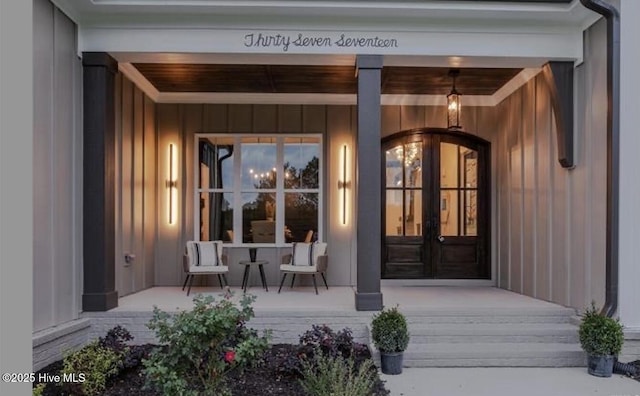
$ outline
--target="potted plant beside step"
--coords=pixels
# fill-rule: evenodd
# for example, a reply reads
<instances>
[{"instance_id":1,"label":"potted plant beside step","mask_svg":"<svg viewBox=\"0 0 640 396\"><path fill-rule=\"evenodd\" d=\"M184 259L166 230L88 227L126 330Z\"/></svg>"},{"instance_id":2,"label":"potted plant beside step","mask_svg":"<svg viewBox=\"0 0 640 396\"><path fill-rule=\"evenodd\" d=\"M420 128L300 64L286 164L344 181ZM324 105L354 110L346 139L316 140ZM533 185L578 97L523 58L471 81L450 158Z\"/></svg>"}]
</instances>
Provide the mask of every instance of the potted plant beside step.
<instances>
[{"instance_id":1,"label":"potted plant beside step","mask_svg":"<svg viewBox=\"0 0 640 396\"><path fill-rule=\"evenodd\" d=\"M586 309L579 328L579 337L582 348L588 355L588 373L595 376L602 377L611 377L615 361L622 348L624 340L623 327L619 320L611 318L601 314L595 307L595 305L592 301L591 308Z\"/></svg>"},{"instance_id":2,"label":"potted plant beside step","mask_svg":"<svg viewBox=\"0 0 640 396\"><path fill-rule=\"evenodd\" d=\"M381 363L381 369L384 374L389 374L393 375L402 373L403 352L407 347L409 340L409 335L405 316L398 310L398 306L390 309L384 309L373 317L371 330L373 343L380 353Z\"/></svg>"}]
</instances>

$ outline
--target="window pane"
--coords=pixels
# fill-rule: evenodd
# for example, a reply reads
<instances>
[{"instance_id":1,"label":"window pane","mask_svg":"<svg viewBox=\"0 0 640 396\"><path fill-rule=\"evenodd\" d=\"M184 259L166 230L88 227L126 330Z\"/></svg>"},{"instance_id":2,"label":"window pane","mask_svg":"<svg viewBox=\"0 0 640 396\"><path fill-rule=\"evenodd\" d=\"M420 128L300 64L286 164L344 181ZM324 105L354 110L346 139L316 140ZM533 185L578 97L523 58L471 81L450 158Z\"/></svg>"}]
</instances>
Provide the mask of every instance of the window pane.
<instances>
[{"instance_id":1,"label":"window pane","mask_svg":"<svg viewBox=\"0 0 640 396\"><path fill-rule=\"evenodd\" d=\"M405 146L404 165L406 174L405 177L405 182L407 187L422 187L422 146L420 142L414 142L406 145Z\"/></svg>"},{"instance_id":2,"label":"window pane","mask_svg":"<svg viewBox=\"0 0 640 396\"><path fill-rule=\"evenodd\" d=\"M319 188L319 157L320 147L318 138L286 138L284 146L284 155L285 189L295 189L299 188L308 189L315 189Z\"/></svg>"},{"instance_id":3,"label":"window pane","mask_svg":"<svg viewBox=\"0 0 640 396\"><path fill-rule=\"evenodd\" d=\"M454 188L458 187L458 145L447 143L441 143L440 148L440 168L441 188Z\"/></svg>"},{"instance_id":4,"label":"window pane","mask_svg":"<svg viewBox=\"0 0 640 396\"><path fill-rule=\"evenodd\" d=\"M405 235L410 236L421 235L422 233L421 227L422 227L422 190L405 190L405 199L406 201L405 206L406 210L405 227Z\"/></svg>"},{"instance_id":5,"label":"window pane","mask_svg":"<svg viewBox=\"0 0 640 396\"><path fill-rule=\"evenodd\" d=\"M233 193L200 193L200 240L204 241L217 240L222 240L226 242L232 242L233 232Z\"/></svg>"},{"instance_id":6,"label":"window pane","mask_svg":"<svg viewBox=\"0 0 640 396\"><path fill-rule=\"evenodd\" d=\"M403 147L404 146L400 145L387 150L385 155L386 159L386 187L402 187L403 185L402 175L403 169Z\"/></svg>"},{"instance_id":7,"label":"window pane","mask_svg":"<svg viewBox=\"0 0 640 396\"><path fill-rule=\"evenodd\" d=\"M199 138L199 154L200 174L198 187L203 189L226 188L233 188L233 138L204 138Z\"/></svg>"},{"instance_id":8,"label":"window pane","mask_svg":"<svg viewBox=\"0 0 640 396\"><path fill-rule=\"evenodd\" d=\"M464 227L465 231L464 235L471 236L477 236L477 190L469 190L464 192L465 200L464 205L465 209L464 214L465 215L464 222Z\"/></svg>"},{"instance_id":9,"label":"window pane","mask_svg":"<svg viewBox=\"0 0 640 396\"><path fill-rule=\"evenodd\" d=\"M318 193L285 193L285 227L284 234L286 242L304 242L310 230L315 234L318 230Z\"/></svg>"},{"instance_id":10,"label":"window pane","mask_svg":"<svg viewBox=\"0 0 640 396\"><path fill-rule=\"evenodd\" d=\"M276 188L276 144L274 139L268 138L243 138L241 143L242 165L242 189L261 189L263 188L272 189Z\"/></svg>"},{"instance_id":11,"label":"window pane","mask_svg":"<svg viewBox=\"0 0 640 396\"><path fill-rule=\"evenodd\" d=\"M459 217L458 212L459 208L458 201L458 190L447 190L441 191L440 208L440 235L445 236L458 236L458 221Z\"/></svg>"},{"instance_id":12,"label":"window pane","mask_svg":"<svg viewBox=\"0 0 640 396\"><path fill-rule=\"evenodd\" d=\"M275 243L275 193L242 193L242 208L243 236L242 241L245 243Z\"/></svg>"},{"instance_id":13,"label":"window pane","mask_svg":"<svg viewBox=\"0 0 640 396\"><path fill-rule=\"evenodd\" d=\"M403 226L402 222L403 216L403 190L387 190L386 193L386 234L388 236L395 236L403 234Z\"/></svg>"},{"instance_id":14,"label":"window pane","mask_svg":"<svg viewBox=\"0 0 640 396\"><path fill-rule=\"evenodd\" d=\"M460 160L460 166L463 171L463 186L467 188L477 188L477 151L461 147Z\"/></svg>"}]
</instances>

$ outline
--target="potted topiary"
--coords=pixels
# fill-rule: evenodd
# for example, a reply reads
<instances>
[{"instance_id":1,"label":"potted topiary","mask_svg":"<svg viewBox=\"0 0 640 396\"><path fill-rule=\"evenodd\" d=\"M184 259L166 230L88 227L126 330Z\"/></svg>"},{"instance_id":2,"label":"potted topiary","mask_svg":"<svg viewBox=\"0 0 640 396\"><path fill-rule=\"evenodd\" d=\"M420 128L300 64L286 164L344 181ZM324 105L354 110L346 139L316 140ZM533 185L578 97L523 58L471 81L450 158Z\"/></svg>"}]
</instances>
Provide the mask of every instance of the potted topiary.
<instances>
[{"instance_id":1,"label":"potted topiary","mask_svg":"<svg viewBox=\"0 0 640 396\"><path fill-rule=\"evenodd\" d=\"M409 335L405 316L400 312L397 306L390 309L384 309L373 317L371 332L373 343L380 353L381 363L381 369L384 374L400 374L402 371L403 352L407 347L409 340Z\"/></svg>"},{"instance_id":2,"label":"potted topiary","mask_svg":"<svg viewBox=\"0 0 640 396\"><path fill-rule=\"evenodd\" d=\"M622 348L624 340L623 327L619 320L608 317L600 313L596 308L593 301L590 308L586 309L579 328L579 337L582 348L588 355L588 373L595 376L602 377L609 377L612 375L614 363Z\"/></svg>"}]
</instances>

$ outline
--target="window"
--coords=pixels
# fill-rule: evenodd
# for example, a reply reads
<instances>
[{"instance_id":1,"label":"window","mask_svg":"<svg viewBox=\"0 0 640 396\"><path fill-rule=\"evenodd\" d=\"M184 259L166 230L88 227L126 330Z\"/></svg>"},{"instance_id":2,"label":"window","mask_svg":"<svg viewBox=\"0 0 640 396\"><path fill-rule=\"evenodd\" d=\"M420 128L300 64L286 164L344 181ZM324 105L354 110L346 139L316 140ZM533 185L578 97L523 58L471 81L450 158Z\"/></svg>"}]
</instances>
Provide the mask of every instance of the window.
<instances>
[{"instance_id":1,"label":"window","mask_svg":"<svg viewBox=\"0 0 640 396\"><path fill-rule=\"evenodd\" d=\"M195 139L198 150L198 165L196 169L198 181L194 195L200 199L195 214L196 234L203 240L222 240L227 243L244 244L280 244L317 239L320 230L321 174L322 143L319 135L281 135L277 137L260 135L212 135L198 134Z\"/></svg>"},{"instance_id":2,"label":"window","mask_svg":"<svg viewBox=\"0 0 640 396\"><path fill-rule=\"evenodd\" d=\"M422 231L422 146L421 142L404 143L391 148L385 152L386 170L386 236L416 236L421 235Z\"/></svg>"}]
</instances>

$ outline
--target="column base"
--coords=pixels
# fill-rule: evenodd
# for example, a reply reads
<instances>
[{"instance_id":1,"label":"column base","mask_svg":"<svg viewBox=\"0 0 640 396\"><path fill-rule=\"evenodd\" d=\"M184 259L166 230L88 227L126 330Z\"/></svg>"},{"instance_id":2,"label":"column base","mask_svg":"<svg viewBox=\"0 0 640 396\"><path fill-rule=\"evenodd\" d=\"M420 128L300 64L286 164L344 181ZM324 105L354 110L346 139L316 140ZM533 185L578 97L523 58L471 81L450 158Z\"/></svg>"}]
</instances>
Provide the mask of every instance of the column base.
<instances>
[{"instance_id":1,"label":"column base","mask_svg":"<svg viewBox=\"0 0 640 396\"><path fill-rule=\"evenodd\" d=\"M83 311L88 312L100 312L107 311L118 306L118 295L117 291L110 291L112 292L100 293L87 293L83 294L82 299L82 307Z\"/></svg>"},{"instance_id":2,"label":"column base","mask_svg":"<svg viewBox=\"0 0 640 396\"><path fill-rule=\"evenodd\" d=\"M357 311L378 311L382 310L383 304L383 298L382 293L378 292L374 293L365 293L355 292L355 306Z\"/></svg>"}]
</instances>

